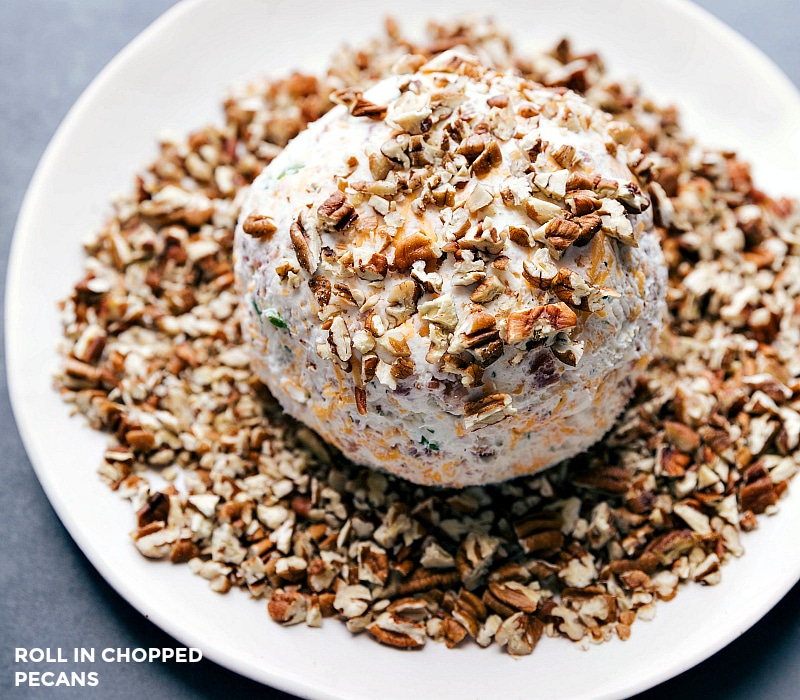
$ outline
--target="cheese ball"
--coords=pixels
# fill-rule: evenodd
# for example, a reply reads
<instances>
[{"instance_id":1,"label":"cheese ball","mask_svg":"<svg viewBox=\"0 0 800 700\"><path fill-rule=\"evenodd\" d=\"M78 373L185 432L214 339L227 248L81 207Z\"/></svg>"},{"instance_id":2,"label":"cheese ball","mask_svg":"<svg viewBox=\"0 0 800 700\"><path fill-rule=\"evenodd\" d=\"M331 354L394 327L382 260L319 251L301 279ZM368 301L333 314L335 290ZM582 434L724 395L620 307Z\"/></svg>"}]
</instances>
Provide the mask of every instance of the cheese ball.
<instances>
[{"instance_id":1,"label":"cheese ball","mask_svg":"<svg viewBox=\"0 0 800 700\"><path fill-rule=\"evenodd\" d=\"M454 49L422 65L412 57L367 92L349 88L333 95L339 105L294 139L253 183L244 202L235 239L235 265L253 368L287 412L310 427L354 462L386 471L419 484L464 487L533 474L581 452L603 436L632 395L634 383L653 353L664 310L666 271L648 204L628 166L638 155L625 149L632 129L612 120L571 91L550 88L481 65L477 58Z\"/></svg>"}]
</instances>

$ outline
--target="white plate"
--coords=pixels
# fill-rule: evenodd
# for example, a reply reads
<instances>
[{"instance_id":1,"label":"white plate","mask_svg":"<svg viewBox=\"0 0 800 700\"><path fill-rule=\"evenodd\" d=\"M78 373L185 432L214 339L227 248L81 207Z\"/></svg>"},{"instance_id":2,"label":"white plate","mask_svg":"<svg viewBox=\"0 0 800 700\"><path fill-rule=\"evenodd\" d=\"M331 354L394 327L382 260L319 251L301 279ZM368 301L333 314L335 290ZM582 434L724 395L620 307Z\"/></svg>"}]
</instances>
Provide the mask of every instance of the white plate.
<instances>
[{"instance_id":1,"label":"white plate","mask_svg":"<svg viewBox=\"0 0 800 700\"><path fill-rule=\"evenodd\" d=\"M154 137L163 126L185 133L221 116L217 105L229 84L278 68L318 68L343 38L351 42L380 31L382 15L400 8L411 17L424 18L433 6L424 0L408 0L394 8L367 1L340 3L193 0L179 4L128 46L91 85L66 118L42 160L28 192L15 233L8 277L6 342L10 392L20 432L47 495L74 539L99 571L131 604L175 637L223 665L265 683L305 697L358 699L423 697L518 698L613 698L639 692L700 662L750 627L800 579L800 558L784 555L800 550L800 496L795 492L780 505L782 513L745 538L746 556L724 568L722 584L714 588L686 587L672 604L660 604L655 622L636 624L629 642L614 642L583 652L569 642L544 640L533 656L516 661L496 649L480 650L473 644L454 652L433 644L421 652L404 653L382 647L363 636L351 637L341 624L328 620L322 630L279 627L268 620L265 605L237 591L221 598L183 567L152 563L139 556L126 537L134 522L128 504L118 500L95 476L105 439L69 413L51 387L60 330L55 304L81 275L81 239L101 225L113 193L130 188L133 173L155 155ZM519 1L496 11L498 23L516 34L520 45L550 43L567 33L582 47L599 49L614 73L640 76L652 94L679 103L689 128L709 142L739 149L754 164L758 183L770 192L800 195L795 169L800 153L800 98L789 80L755 48L697 7L678 0L572 0L548 3ZM458 4L435 6L438 13L485 10L484 0L460 0Z\"/></svg>"}]
</instances>

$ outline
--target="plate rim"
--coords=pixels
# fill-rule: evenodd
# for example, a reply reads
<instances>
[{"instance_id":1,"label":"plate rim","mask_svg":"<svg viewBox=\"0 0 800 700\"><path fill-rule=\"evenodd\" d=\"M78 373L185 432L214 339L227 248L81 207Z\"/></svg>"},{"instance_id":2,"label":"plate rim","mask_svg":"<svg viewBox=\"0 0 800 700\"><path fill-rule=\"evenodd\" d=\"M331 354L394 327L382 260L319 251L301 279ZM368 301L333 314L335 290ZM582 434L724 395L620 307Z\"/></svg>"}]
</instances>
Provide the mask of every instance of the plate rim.
<instances>
[{"instance_id":1,"label":"plate rim","mask_svg":"<svg viewBox=\"0 0 800 700\"><path fill-rule=\"evenodd\" d=\"M35 205L48 172L57 161L72 131L80 121L86 107L114 80L115 74L145 46L196 8L213 4L215 0L180 0L150 24L113 57L82 92L55 131L37 165L26 190L13 232L7 267L4 328L5 364L9 397L16 426L32 467L50 503L70 536L92 565L120 596L171 636L189 646L201 646L208 658L244 676L292 694L318 698L339 698L344 696L330 693L313 682L288 678L258 669L175 624L173 620L157 611L148 610L148 600L141 595L107 564L102 552L84 537L66 505L58 497L51 472L44 467L45 460L40 453L31 426L21 418L23 405L27 399L18 373L18 329L16 325L19 282L22 272L22 253L29 236ZM800 114L800 90L764 52L708 11L688 0L651 0L697 23L747 54L746 60L752 63L775 90L787 96L791 94ZM617 697L651 688L704 661L754 625L791 590L791 585L751 610L751 614L705 649L702 656L664 665L660 674L652 675L644 682L632 683L611 693L594 697ZM799 567L792 584L800 580Z\"/></svg>"}]
</instances>

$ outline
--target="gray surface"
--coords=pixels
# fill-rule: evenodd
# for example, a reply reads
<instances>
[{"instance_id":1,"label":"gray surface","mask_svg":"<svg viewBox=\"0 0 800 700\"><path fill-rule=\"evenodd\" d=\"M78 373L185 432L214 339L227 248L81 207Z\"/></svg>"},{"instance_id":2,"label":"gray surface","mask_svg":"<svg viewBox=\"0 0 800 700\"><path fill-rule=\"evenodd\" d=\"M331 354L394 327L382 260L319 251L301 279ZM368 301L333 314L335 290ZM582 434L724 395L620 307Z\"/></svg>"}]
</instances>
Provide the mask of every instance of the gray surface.
<instances>
[{"instance_id":1,"label":"gray surface","mask_svg":"<svg viewBox=\"0 0 800 700\"><path fill-rule=\"evenodd\" d=\"M0 465L4 485L0 491L0 698L84 698L135 699L244 697L290 698L205 661L198 664L85 664L80 670L100 670L99 688L14 688L14 671L25 668L14 663L14 647L96 647L174 647L180 645L135 611L101 578L72 541L51 508L34 475L15 428L9 404L3 363L0 379ZM5 268L13 227L23 195L37 162L56 127L78 95L115 53L170 5L174 0L0 0L0 290L5 291ZM636 698L646 700L676 697L716 700L752 700L800 697L800 584L755 627L707 662ZM800 85L800 4L795 0L768 0L759 4L748 0L701 0L703 5L758 45ZM44 664L38 670L78 670L71 664Z\"/></svg>"}]
</instances>

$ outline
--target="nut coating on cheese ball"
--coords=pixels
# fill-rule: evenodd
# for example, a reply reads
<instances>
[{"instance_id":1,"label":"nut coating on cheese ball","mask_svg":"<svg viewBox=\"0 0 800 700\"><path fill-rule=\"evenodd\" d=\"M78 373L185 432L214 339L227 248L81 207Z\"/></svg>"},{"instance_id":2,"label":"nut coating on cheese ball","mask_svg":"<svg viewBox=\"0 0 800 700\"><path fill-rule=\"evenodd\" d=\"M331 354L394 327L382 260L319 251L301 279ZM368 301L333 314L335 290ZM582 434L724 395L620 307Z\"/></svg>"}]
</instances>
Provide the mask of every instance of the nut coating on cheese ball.
<instances>
[{"instance_id":1,"label":"nut coating on cheese ball","mask_svg":"<svg viewBox=\"0 0 800 700\"><path fill-rule=\"evenodd\" d=\"M548 88L483 66L471 55L449 50L422 66L407 57L392 75L365 93L350 88L334 95L339 105L293 140L254 182L245 201L236 235L235 264L255 370L289 414L304 422L355 462L382 469L418 483L460 486L495 482L541 470L580 452L603 436L632 394L634 382L652 354L661 323L667 274L646 199L628 168L630 128L597 111L570 90Z\"/></svg>"}]
</instances>

